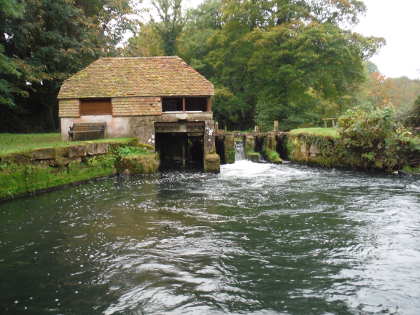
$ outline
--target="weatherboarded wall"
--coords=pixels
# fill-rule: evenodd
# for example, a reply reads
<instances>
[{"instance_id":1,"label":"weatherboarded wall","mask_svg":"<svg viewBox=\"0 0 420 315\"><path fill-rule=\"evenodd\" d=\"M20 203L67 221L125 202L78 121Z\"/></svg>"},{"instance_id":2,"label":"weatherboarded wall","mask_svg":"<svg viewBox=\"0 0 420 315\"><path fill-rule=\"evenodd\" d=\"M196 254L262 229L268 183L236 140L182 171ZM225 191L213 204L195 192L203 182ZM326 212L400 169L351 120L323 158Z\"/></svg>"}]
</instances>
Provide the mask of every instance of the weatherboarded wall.
<instances>
[{"instance_id":1,"label":"weatherboarded wall","mask_svg":"<svg viewBox=\"0 0 420 315\"><path fill-rule=\"evenodd\" d=\"M79 117L80 113L79 109L80 105L79 99L66 99L64 100L60 100L59 103L59 117Z\"/></svg>"},{"instance_id":2,"label":"weatherboarded wall","mask_svg":"<svg viewBox=\"0 0 420 315\"><path fill-rule=\"evenodd\" d=\"M161 97L120 97L111 99L112 107L112 116L132 116L155 115L160 115L162 111ZM68 117L81 117L80 104L79 99L66 99L59 101L59 117L63 118Z\"/></svg>"},{"instance_id":3,"label":"weatherboarded wall","mask_svg":"<svg viewBox=\"0 0 420 315\"><path fill-rule=\"evenodd\" d=\"M113 114L115 116L127 116L150 115L160 115L162 112L161 97L122 97L120 98L112 98Z\"/></svg>"}]
</instances>

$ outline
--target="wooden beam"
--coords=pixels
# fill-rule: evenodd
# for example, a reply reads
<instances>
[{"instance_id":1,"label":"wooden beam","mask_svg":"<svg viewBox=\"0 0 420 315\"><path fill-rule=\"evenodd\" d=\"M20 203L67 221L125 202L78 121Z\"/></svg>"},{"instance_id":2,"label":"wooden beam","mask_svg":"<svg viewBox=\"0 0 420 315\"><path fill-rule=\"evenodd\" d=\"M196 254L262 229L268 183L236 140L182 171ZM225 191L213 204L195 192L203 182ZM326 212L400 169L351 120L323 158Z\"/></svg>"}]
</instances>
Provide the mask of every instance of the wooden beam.
<instances>
[{"instance_id":1,"label":"wooden beam","mask_svg":"<svg viewBox=\"0 0 420 315\"><path fill-rule=\"evenodd\" d=\"M210 112L212 111L212 97L208 97L207 100L207 111Z\"/></svg>"}]
</instances>

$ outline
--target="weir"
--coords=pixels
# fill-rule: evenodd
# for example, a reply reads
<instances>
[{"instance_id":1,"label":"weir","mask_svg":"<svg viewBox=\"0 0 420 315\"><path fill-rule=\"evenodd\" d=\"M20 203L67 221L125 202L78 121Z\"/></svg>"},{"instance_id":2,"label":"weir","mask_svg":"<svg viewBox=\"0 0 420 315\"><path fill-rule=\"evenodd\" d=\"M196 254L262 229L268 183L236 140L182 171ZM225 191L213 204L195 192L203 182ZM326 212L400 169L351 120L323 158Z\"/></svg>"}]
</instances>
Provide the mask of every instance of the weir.
<instances>
[{"instance_id":1,"label":"weir","mask_svg":"<svg viewBox=\"0 0 420 315\"><path fill-rule=\"evenodd\" d=\"M287 132L276 131L266 132L250 132L246 133L238 132L227 132L222 130L218 130L215 137L216 151L220 158L222 164L230 164L236 161L246 159L253 161L258 162L263 158L270 162L277 163L281 163L281 159L287 159L286 140Z\"/></svg>"},{"instance_id":2,"label":"weir","mask_svg":"<svg viewBox=\"0 0 420 315\"><path fill-rule=\"evenodd\" d=\"M235 161L245 160L244 144L243 140L238 140L240 141L235 141Z\"/></svg>"}]
</instances>

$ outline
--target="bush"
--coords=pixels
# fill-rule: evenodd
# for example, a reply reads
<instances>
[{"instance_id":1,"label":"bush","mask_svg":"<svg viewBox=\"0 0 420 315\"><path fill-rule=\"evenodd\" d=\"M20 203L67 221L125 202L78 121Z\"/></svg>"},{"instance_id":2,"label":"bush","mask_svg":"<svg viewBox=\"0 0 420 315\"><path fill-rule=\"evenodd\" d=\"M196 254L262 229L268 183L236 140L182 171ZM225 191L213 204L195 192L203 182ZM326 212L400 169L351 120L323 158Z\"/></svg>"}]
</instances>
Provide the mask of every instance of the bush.
<instances>
[{"instance_id":1,"label":"bush","mask_svg":"<svg viewBox=\"0 0 420 315\"><path fill-rule=\"evenodd\" d=\"M405 122L408 126L415 127L420 127L420 95L419 95L413 105L406 118Z\"/></svg>"},{"instance_id":2,"label":"bush","mask_svg":"<svg viewBox=\"0 0 420 315\"><path fill-rule=\"evenodd\" d=\"M358 107L350 110L344 115L339 118L339 126L340 142L350 159L353 157L358 157L366 168L375 168L384 169L389 171L400 168L408 162L404 151L403 144L406 140L409 134L394 118L394 113L392 109L388 108L377 108L369 106L367 107Z\"/></svg>"}]
</instances>

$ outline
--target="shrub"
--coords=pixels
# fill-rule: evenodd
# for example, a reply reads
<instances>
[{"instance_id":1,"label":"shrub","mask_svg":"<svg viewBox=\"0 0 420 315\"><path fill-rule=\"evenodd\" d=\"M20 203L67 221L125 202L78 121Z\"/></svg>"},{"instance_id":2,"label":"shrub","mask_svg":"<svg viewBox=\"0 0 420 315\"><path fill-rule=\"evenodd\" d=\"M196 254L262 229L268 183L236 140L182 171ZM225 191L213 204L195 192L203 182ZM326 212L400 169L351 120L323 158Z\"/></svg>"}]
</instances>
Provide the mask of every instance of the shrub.
<instances>
[{"instance_id":1,"label":"shrub","mask_svg":"<svg viewBox=\"0 0 420 315\"><path fill-rule=\"evenodd\" d=\"M339 118L339 126L340 142L350 159L355 156L360 158L363 165L367 168L376 168L388 170L388 171L400 168L407 163L406 157L404 153L403 143L409 134L394 118L394 113L392 109L388 108L377 108L371 106L367 107L359 107L349 110L344 115Z\"/></svg>"}]
</instances>

